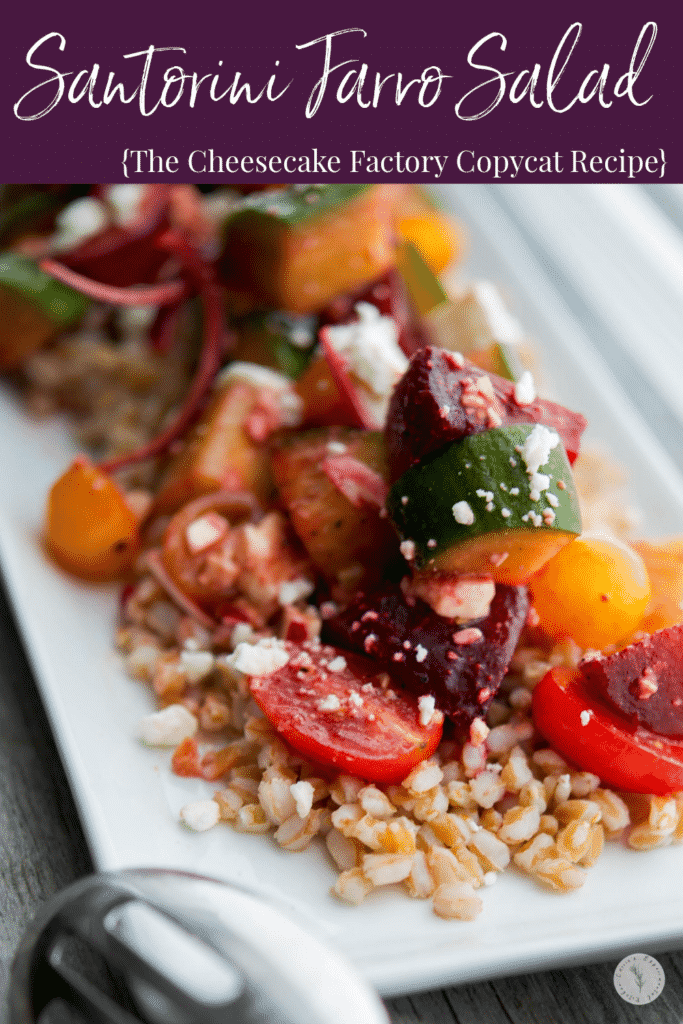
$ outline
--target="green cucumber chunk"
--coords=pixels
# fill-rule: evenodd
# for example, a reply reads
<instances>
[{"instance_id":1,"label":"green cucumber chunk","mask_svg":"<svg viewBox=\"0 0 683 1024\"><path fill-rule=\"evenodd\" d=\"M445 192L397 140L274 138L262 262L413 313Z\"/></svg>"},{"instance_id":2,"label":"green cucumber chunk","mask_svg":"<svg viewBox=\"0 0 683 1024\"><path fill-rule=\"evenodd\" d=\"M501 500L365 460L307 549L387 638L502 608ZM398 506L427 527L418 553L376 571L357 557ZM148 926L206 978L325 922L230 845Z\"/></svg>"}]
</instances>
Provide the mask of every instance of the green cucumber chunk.
<instances>
[{"instance_id":1,"label":"green cucumber chunk","mask_svg":"<svg viewBox=\"0 0 683 1024\"><path fill-rule=\"evenodd\" d=\"M292 186L286 189L252 193L243 200L233 213L233 219L248 214L257 214L280 221L290 226L314 219L341 207L369 188L368 184L335 184L326 185Z\"/></svg>"},{"instance_id":2,"label":"green cucumber chunk","mask_svg":"<svg viewBox=\"0 0 683 1024\"><path fill-rule=\"evenodd\" d=\"M581 532L580 509L568 459L560 441L550 451L546 462L538 468L538 474L549 479L548 489L537 490L545 481L536 482L536 489L532 495L534 482L525 463L525 446L533 431L548 430L537 424L519 424L494 428L468 437L448 447L445 451L408 470L391 488L387 502L388 513L402 539L414 542L414 567L463 575L489 574L500 582L523 583L566 543Z\"/></svg>"},{"instance_id":3,"label":"green cucumber chunk","mask_svg":"<svg viewBox=\"0 0 683 1024\"><path fill-rule=\"evenodd\" d=\"M425 315L440 304L449 301L445 291L436 277L412 242L405 242L399 247L398 258L398 268L405 284L410 299L417 312L421 315Z\"/></svg>"},{"instance_id":4,"label":"green cucumber chunk","mask_svg":"<svg viewBox=\"0 0 683 1024\"><path fill-rule=\"evenodd\" d=\"M57 326L67 326L82 317L88 306L87 298L43 272L34 261L15 252L5 252L0 254L0 287L17 293L36 308Z\"/></svg>"}]
</instances>

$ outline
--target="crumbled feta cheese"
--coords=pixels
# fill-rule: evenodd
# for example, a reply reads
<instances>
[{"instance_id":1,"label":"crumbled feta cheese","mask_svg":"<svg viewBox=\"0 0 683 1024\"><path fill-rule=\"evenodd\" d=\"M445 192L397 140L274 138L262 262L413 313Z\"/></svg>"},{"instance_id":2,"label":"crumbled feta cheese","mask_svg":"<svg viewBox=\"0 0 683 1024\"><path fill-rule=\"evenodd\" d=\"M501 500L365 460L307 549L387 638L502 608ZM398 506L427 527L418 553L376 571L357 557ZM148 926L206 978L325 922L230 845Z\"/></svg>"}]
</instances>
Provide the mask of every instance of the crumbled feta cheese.
<instances>
[{"instance_id":1,"label":"crumbled feta cheese","mask_svg":"<svg viewBox=\"0 0 683 1024\"><path fill-rule=\"evenodd\" d=\"M460 622L483 617L488 614L495 592L495 585L489 577L466 579L454 577L426 577L410 581L405 590L407 596L415 596L425 601L437 614L447 618L457 618Z\"/></svg>"},{"instance_id":2,"label":"crumbled feta cheese","mask_svg":"<svg viewBox=\"0 0 683 1024\"><path fill-rule=\"evenodd\" d=\"M530 475L530 497L532 501L536 501L540 500L542 492L548 489L550 485L550 477L536 472Z\"/></svg>"},{"instance_id":3,"label":"crumbled feta cheese","mask_svg":"<svg viewBox=\"0 0 683 1024\"><path fill-rule=\"evenodd\" d=\"M218 803L210 799L191 802L182 807L180 811L180 817L184 824L193 830L200 832L205 831L215 826L220 819L220 809Z\"/></svg>"},{"instance_id":4,"label":"crumbled feta cheese","mask_svg":"<svg viewBox=\"0 0 683 1024\"><path fill-rule=\"evenodd\" d=\"M541 467L547 464L551 451L561 442L558 433L541 424L536 424L524 442L520 453L525 464L529 476L533 477Z\"/></svg>"},{"instance_id":5,"label":"crumbled feta cheese","mask_svg":"<svg viewBox=\"0 0 683 1024\"><path fill-rule=\"evenodd\" d=\"M180 663L187 682L193 684L198 682L205 677L213 670L215 663L214 655L210 651L190 650L183 650L180 654Z\"/></svg>"},{"instance_id":6,"label":"crumbled feta cheese","mask_svg":"<svg viewBox=\"0 0 683 1024\"><path fill-rule=\"evenodd\" d=\"M520 492L518 487L514 487L512 488L511 488L509 493L513 496L518 496Z\"/></svg>"},{"instance_id":7,"label":"crumbled feta cheese","mask_svg":"<svg viewBox=\"0 0 683 1024\"><path fill-rule=\"evenodd\" d=\"M527 369L522 374L519 380L515 383L514 390L514 399L517 405L524 406L532 404L536 397L536 390L532 375Z\"/></svg>"},{"instance_id":8,"label":"crumbled feta cheese","mask_svg":"<svg viewBox=\"0 0 683 1024\"><path fill-rule=\"evenodd\" d=\"M250 676L264 676L274 673L286 665L289 660L289 656L282 641L267 636L254 645L245 642L239 643L233 654L226 656L225 661L228 666Z\"/></svg>"},{"instance_id":9,"label":"crumbled feta cheese","mask_svg":"<svg viewBox=\"0 0 683 1024\"><path fill-rule=\"evenodd\" d=\"M139 724L139 735L142 741L149 746L164 747L175 747L184 740L190 738L196 733L198 726L198 719L182 704L173 704L160 711L153 713L142 718Z\"/></svg>"},{"instance_id":10,"label":"crumbled feta cheese","mask_svg":"<svg viewBox=\"0 0 683 1024\"><path fill-rule=\"evenodd\" d=\"M315 584L310 580L304 577L300 577L296 579L282 583L279 589L278 599L281 606L285 606L306 598L315 590Z\"/></svg>"},{"instance_id":11,"label":"crumbled feta cheese","mask_svg":"<svg viewBox=\"0 0 683 1024\"><path fill-rule=\"evenodd\" d=\"M234 361L226 366L216 377L214 387L219 390L237 380L259 388L268 389L277 394L281 426L294 427L301 425L303 414L303 400L297 393L290 378L268 367L242 361Z\"/></svg>"},{"instance_id":12,"label":"crumbled feta cheese","mask_svg":"<svg viewBox=\"0 0 683 1024\"><path fill-rule=\"evenodd\" d=\"M271 368L249 362L236 360L228 364L218 375L215 380L215 386L220 389L234 381L240 381L260 387L264 387L277 391L289 390L292 385L291 379L285 375Z\"/></svg>"},{"instance_id":13,"label":"crumbled feta cheese","mask_svg":"<svg viewBox=\"0 0 683 1024\"><path fill-rule=\"evenodd\" d=\"M349 695L349 703L358 708L363 707L363 699L357 692L352 690Z\"/></svg>"},{"instance_id":14,"label":"crumbled feta cheese","mask_svg":"<svg viewBox=\"0 0 683 1024\"><path fill-rule=\"evenodd\" d=\"M109 206L113 209L115 220L119 225L123 225L136 219L140 210L140 205L146 189L145 185L125 183L111 185L106 196Z\"/></svg>"},{"instance_id":15,"label":"crumbled feta cheese","mask_svg":"<svg viewBox=\"0 0 683 1024\"><path fill-rule=\"evenodd\" d=\"M67 250L75 246L82 240L99 232L107 225L108 217L106 209L100 201L92 197L83 197L68 204L56 217L56 233L53 239L53 247L58 250Z\"/></svg>"},{"instance_id":16,"label":"crumbled feta cheese","mask_svg":"<svg viewBox=\"0 0 683 1024\"><path fill-rule=\"evenodd\" d=\"M511 514L511 512L507 507L503 507L501 510L501 516L504 518L509 518Z\"/></svg>"},{"instance_id":17,"label":"crumbled feta cheese","mask_svg":"<svg viewBox=\"0 0 683 1024\"><path fill-rule=\"evenodd\" d=\"M437 543L436 539L432 538L430 538L427 542L427 547L430 549L434 549L437 547Z\"/></svg>"},{"instance_id":18,"label":"crumbled feta cheese","mask_svg":"<svg viewBox=\"0 0 683 1024\"><path fill-rule=\"evenodd\" d=\"M307 817L312 808L314 793L314 789L311 783L304 780L302 780L290 785L290 791L295 803L297 815L302 819Z\"/></svg>"},{"instance_id":19,"label":"crumbled feta cheese","mask_svg":"<svg viewBox=\"0 0 683 1024\"><path fill-rule=\"evenodd\" d=\"M651 667L646 667L637 682L638 689L637 694L638 699L643 700L650 699L653 694L657 692L658 688L658 681L656 675Z\"/></svg>"},{"instance_id":20,"label":"crumbled feta cheese","mask_svg":"<svg viewBox=\"0 0 683 1024\"><path fill-rule=\"evenodd\" d=\"M318 709L322 711L335 711L340 709L341 705L339 698L334 694L329 694L318 702Z\"/></svg>"},{"instance_id":21,"label":"crumbled feta cheese","mask_svg":"<svg viewBox=\"0 0 683 1024\"><path fill-rule=\"evenodd\" d=\"M327 327L327 336L334 350L345 357L352 372L378 397L388 396L399 378L408 368L408 360L398 345L398 329L395 321L390 317L382 316L375 305L360 301L355 308L359 318L358 322Z\"/></svg>"},{"instance_id":22,"label":"crumbled feta cheese","mask_svg":"<svg viewBox=\"0 0 683 1024\"><path fill-rule=\"evenodd\" d=\"M329 662L328 667L329 671L334 672L342 672L347 666L346 660L343 656L339 655Z\"/></svg>"},{"instance_id":23,"label":"crumbled feta cheese","mask_svg":"<svg viewBox=\"0 0 683 1024\"><path fill-rule=\"evenodd\" d=\"M412 561L415 556L415 544L413 540L404 540L400 545L400 552L406 561Z\"/></svg>"},{"instance_id":24,"label":"crumbled feta cheese","mask_svg":"<svg viewBox=\"0 0 683 1024\"><path fill-rule=\"evenodd\" d=\"M250 641L254 634L253 628L249 623L243 622L237 622L231 634L230 643L233 652L240 643L246 643Z\"/></svg>"},{"instance_id":25,"label":"crumbled feta cheese","mask_svg":"<svg viewBox=\"0 0 683 1024\"><path fill-rule=\"evenodd\" d=\"M418 698L419 718L420 724L425 727L432 723L432 720L435 713L435 699L433 695L423 695Z\"/></svg>"},{"instance_id":26,"label":"crumbled feta cheese","mask_svg":"<svg viewBox=\"0 0 683 1024\"><path fill-rule=\"evenodd\" d=\"M209 548L223 538L228 531L229 525L226 519L214 512L210 512L191 522L185 530L185 538L190 553L197 554Z\"/></svg>"},{"instance_id":27,"label":"crumbled feta cheese","mask_svg":"<svg viewBox=\"0 0 683 1024\"><path fill-rule=\"evenodd\" d=\"M424 646L418 643L415 649L415 655L417 663L423 663L427 656L428 650Z\"/></svg>"},{"instance_id":28,"label":"crumbled feta cheese","mask_svg":"<svg viewBox=\"0 0 683 1024\"><path fill-rule=\"evenodd\" d=\"M469 526L474 523L475 517L472 509L467 501L461 500L463 501L456 502L452 507L452 511L455 521L460 524Z\"/></svg>"},{"instance_id":29,"label":"crumbled feta cheese","mask_svg":"<svg viewBox=\"0 0 683 1024\"><path fill-rule=\"evenodd\" d=\"M559 505L559 500L553 493L549 493L546 495L546 499L549 505L556 509Z\"/></svg>"},{"instance_id":30,"label":"crumbled feta cheese","mask_svg":"<svg viewBox=\"0 0 683 1024\"><path fill-rule=\"evenodd\" d=\"M475 492L477 496L483 499L487 502L493 501L494 495L492 491L482 490L484 489L479 489Z\"/></svg>"}]
</instances>

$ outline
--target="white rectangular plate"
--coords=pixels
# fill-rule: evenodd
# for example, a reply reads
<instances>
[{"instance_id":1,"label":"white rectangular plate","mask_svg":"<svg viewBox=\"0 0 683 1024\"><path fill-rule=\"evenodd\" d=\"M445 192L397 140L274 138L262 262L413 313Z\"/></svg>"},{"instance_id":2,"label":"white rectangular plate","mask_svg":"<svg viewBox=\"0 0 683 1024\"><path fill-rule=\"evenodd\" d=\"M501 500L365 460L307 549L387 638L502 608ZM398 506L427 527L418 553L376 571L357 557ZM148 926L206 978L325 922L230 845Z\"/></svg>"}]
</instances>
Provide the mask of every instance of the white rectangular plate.
<instances>
[{"instance_id":1,"label":"white rectangular plate","mask_svg":"<svg viewBox=\"0 0 683 1024\"><path fill-rule=\"evenodd\" d=\"M84 587L66 578L45 559L38 538L46 491L74 453L62 424L32 424L9 394L0 393L0 558L23 635L98 867L170 866L249 883L264 893L275 892L351 957L383 994L399 994L420 989L614 956L623 951L668 949L683 944L683 847L672 847L643 855L611 843L578 893L557 897L511 871L483 892L484 912L474 923L446 922L434 917L428 902L413 901L394 891L376 892L359 908L345 907L328 894L334 876L322 849L287 854L269 838L240 835L225 825L199 835L178 825L178 812L184 801L212 791L198 780L177 779L169 771L170 754L144 748L135 738L138 720L153 707L147 688L126 678L112 645L116 611L116 587ZM444 187L443 197L470 222L472 268L502 285L520 319L540 341L557 384L557 397L588 415L591 438L601 438L631 470L635 497L646 513L644 532L653 535L683 531L683 482L615 384L601 360L578 330L484 186Z\"/></svg>"}]
</instances>

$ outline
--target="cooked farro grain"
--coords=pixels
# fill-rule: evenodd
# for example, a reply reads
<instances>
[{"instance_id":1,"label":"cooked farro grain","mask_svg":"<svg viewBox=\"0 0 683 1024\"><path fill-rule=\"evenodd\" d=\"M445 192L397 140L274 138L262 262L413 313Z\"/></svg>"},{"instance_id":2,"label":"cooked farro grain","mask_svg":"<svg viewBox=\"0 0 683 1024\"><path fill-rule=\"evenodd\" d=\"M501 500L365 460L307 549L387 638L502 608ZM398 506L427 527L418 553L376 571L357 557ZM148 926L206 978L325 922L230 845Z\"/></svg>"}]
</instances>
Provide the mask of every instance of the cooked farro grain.
<instances>
[{"instance_id":1,"label":"cooked farro grain","mask_svg":"<svg viewBox=\"0 0 683 1024\"><path fill-rule=\"evenodd\" d=\"M326 836L326 846L335 864L340 871L346 871L360 864L362 853L362 844L352 838L344 836L336 829L332 828Z\"/></svg>"},{"instance_id":2,"label":"cooked farro grain","mask_svg":"<svg viewBox=\"0 0 683 1024\"><path fill-rule=\"evenodd\" d=\"M583 820L594 824L601 820L602 814L600 807L595 801L583 799L570 799L556 804L554 813L558 821L562 824L567 824L572 821Z\"/></svg>"},{"instance_id":3,"label":"cooked farro grain","mask_svg":"<svg viewBox=\"0 0 683 1024\"><path fill-rule=\"evenodd\" d=\"M402 881L409 876L412 865L412 855L396 853L386 853L382 854L365 854L362 859L361 868L366 878L375 886L387 885Z\"/></svg>"},{"instance_id":4,"label":"cooked farro grain","mask_svg":"<svg viewBox=\"0 0 683 1024\"><path fill-rule=\"evenodd\" d=\"M431 896L435 888L435 883L428 866L426 854L421 850L417 849L413 855L410 872L404 881L405 889L412 898L426 899Z\"/></svg>"},{"instance_id":5,"label":"cooked farro grain","mask_svg":"<svg viewBox=\"0 0 683 1024\"><path fill-rule=\"evenodd\" d=\"M392 816L396 813L396 809L385 793L384 793L374 785L370 785L362 788L358 793L358 799L364 811L376 818L388 818Z\"/></svg>"},{"instance_id":6,"label":"cooked farro grain","mask_svg":"<svg viewBox=\"0 0 683 1024\"><path fill-rule=\"evenodd\" d=\"M357 905L366 897L373 887L372 883L363 872L361 867L355 867L340 873L334 885L333 890L338 897L346 902Z\"/></svg>"},{"instance_id":7,"label":"cooked farro grain","mask_svg":"<svg viewBox=\"0 0 683 1024\"><path fill-rule=\"evenodd\" d=\"M319 830L323 813L322 809L313 809L304 819L297 813L293 814L290 818L277 828L274 834L275 841L285 849L295 852L305 849Z\"/></svg>"},{"instance_id":8,"label":"cooked farro grain","mask_svg":"<svg viewBox=\"0 0 683 1024\"><path fill-rule=\"evenodd\" d=\"M587 819L572 821L558 832L556 839L556 846L559 856L564 857L574 863L581 861L588 853L591 846L591 825Z\"/></svg>"},{"instance_id":9,"label":"cooked farro grain","mask_svg":"<svg viewBox=\"0 0 683 1024\"><path fill-rule=\"evenodd\" d=\"M245 803L237 812L235 820L236 826L245 832L258 833L264 833L270 830L271 824L266 816L264 811L260 804L254 803Z\"/></svg>"},{"instance_id":10,"label":"cooked farro grain","mask_svg":"<svg viewBox=\"0 0 683 1024\"><path fill-rule=\"evenodd\" d=\"M477 896L472 886L465 882L441 885L436 888L432 897L434 910L437 915L446 919L473 920L481 913L483 906L481 899Z\"/></svg>"},{"instance_id":11,"label":"cooked farro grain","mask_svg":"<svg viewBox=\"0 0 683 1024\"><path fill-rule=\"evenodd\" d=\"M463 881L473 884L478 884L476 877L458 858L453 851L444 847L435 846L426 851L426 863L436 886L456 882Z\"/></svg>"},{"instance_id":12,"label":"cooked farro grain","mask_svg":"<svg viewBox=\"0 0 683 1024\"><path fill-rule=\"evenodd\" d=\"M532 806L525 807L519 806L506 812L503 817L503 823L500 828L498 834L500 838L509 845L514 846L531 838L538 831L540 823L540 815L538 809Z\"/></svg>"},{"instance_id":13,"label":"cooked farro grain","mask_svg":"<svg viewBox=\"0 0 683 1024\"><path fill-rule=\"evenodd\" d=\"M548 857L535 865L532 872L537 879L554 890L562 892L569 892L579 888L583 885L586 879L586 871L562 857Z\"/></svg>"},{"instance_id":14,"label":"cooked farro grain","mask_svg":"<svg viewBox=\"0 0 683 1024\"><path fill-rule=\"evenodd\" d=\"M475 802L482 808L489 809L504 796L507 786L503 774L489 769L481 772L469 783L469 791ZM448 793L450 801L455 804L452 800L450 789ZM467 806L469 802L461 802L461 806Z\"/></svg>"},{"instance_id":15,"label":"cooked farro grain","mask_svg":"<svg viewBox=\"0 0 683 1024\"><path fill-rule=\"evenodd\" d=\"M473 836L470 843L470 847L478 857L484 871L503 871L510 862L510 852L508 846L500 839L485 828L481 828Z\"/></svg>"},{"instance_id":16,"label":"cooked farro grain","mask_svg":"<svg viewBox=\"0 0 683 1024\"><path fill-rule=\"evenodd\" d=\"M418 765L409 775L405 780L403 784L410 794L415 795L425 794L439 785L443 777L442 771L438 764L432 761L425 761Z\"/></svg>"},{"instance_id":17,"label":"cooked farro grain","mask_svg":"<svg viewBox=\"0 0 683 1024\"><path fill-rule=\"evenodd\" d=\"M536 865L542 860L556 853L555 845L551 836L540 831L534 838L523 844L513 856L514 863L524 871L531 873Z\"/></svg>"}]
</instances>

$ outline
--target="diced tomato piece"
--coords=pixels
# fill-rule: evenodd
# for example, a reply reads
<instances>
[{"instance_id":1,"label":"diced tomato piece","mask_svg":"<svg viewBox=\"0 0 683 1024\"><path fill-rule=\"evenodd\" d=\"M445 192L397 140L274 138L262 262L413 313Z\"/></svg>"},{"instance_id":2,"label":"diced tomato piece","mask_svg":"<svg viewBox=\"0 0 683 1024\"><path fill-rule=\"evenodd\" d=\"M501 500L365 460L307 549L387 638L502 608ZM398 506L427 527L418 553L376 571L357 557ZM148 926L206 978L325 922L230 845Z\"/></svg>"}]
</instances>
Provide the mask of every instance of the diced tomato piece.
<instances>
[{"instance_id":1,"label":"diced tomato piece","mask_svg":"<svg viewBox=\"0 0 683 1024\"><path fill-rule=\"evenodd\" d=\"M386 421L385 436L391 479L395 480L411 467L446 445L474 433L479 433L494 426L518 423L541 423L558 432L572 464L578 453L581 435L587 423L584 417L556 403L536 398L530 404L520 405L514 399L514 382L484 371L470 363L462 366L456 354L429 345L413 356L409 367L393 392ZM488 377L489 385L484 381L482 393L477 392L477 382Z\"/></svg>"},{"instance_id":2,"label":"diced tomato piece","mask_svg":"<svg viewBox=\"0 0 683 1024\"><path fill-rule=\"evenodd\" d=\"M201 777L201 772L199 752L196 740L192 738L186 738L179 745L174 752L171 763L173 772L177 775L191 777Z\"/></svg>"},{"instance_id":3,"label":"diced tomato piece","mask_svg":"<svg viewBox=\"0 0 683 1024\"><path fill-rule=\"evenodd\" d=\"M581 769L595 773L606 784L625 791L661 795L683 790L683 742L661 738L648 730L632 727L628 721L610 710L589 692L582 671L556 667L546 674L534 689L532 709L535 727L557 751Z\"/></svg>"},{"instance_id":4,"label":"diced tomato piece","mask_svg":"<svg viewBox=\"0 0 683 1024\"><path fill-rule=\"evenodd\" d=\"M412 598L409 604L399 586L388 585L356 598L343 612L325 621L323 637L341 646L366 653L390 672L393 679L416 694L433 694L436 698L436 705L451 718L458 729L465 733L474 719L485 714L502 681L524 625L529 605L526 588L498 585L487 616L473 621L462 627L456 621L437 614L422 600Z\"/></svg>"},{"instance_id":5,"label":"diced tomato piece","mask_svg":"<svg viewBox=\"0 0 683 1024\"><path fill-rule=\"evenodd\" d=\"M316 644L288 645L289 663L268 676L252 677L250 687L252 695L278 732L295 750L322 765L356 775L373 782L400 783L417 764L432 754L441 739L443 716L436 714L427 726L421 724L417 700L413 695L390 689L388 675L379 671L376 664L363 657Z\"/></svg>"}]
</instances>

